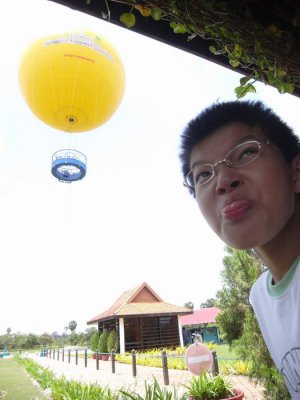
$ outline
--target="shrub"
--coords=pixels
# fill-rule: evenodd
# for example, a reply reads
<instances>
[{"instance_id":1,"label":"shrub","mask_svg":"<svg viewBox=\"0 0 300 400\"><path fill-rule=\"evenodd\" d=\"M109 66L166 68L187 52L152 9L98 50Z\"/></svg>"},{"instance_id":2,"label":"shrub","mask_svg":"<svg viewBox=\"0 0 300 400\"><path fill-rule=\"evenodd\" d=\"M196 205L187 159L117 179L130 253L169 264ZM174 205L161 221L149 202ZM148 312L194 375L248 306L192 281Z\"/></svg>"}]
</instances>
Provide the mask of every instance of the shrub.
<instances>
[{"instance_id":1,"label":"shrub","mask_svg":"<svg viewBox=\"0 0 300 400\"><path fill-rule=\"evenodd\" d=\"M48 369L41 366L35 361L18 357L17 360L20 364L24 366L27 372L40 384L43 389L51 389L51 399L56 400L118 400L119 398L118 394L113 392L108 386L104 387L104 388L96 384L87 384L78 382L73 380L69 381L64 377L56 378L54 373Z\"/></svg>"},{"instance_id":2,"label":"shrub","mask_svg":"<svg viewBox=\"0 0 300 400\"><path fill-rule=\"evenodd\" d=\"M166 388L159 385L154 377L154 384L148 384L145 380L145 396L142 396L136 392L123 390L122 388L118 391L112 391L108 386L102 387L97 384L88 384L66 379L65 377L57 378L48 369L42 367L35 361L18 357L18 362L24 366L29 374L35 379L41 381L41 377L47 376L51 373L51 379L47 379L47 383L42 386L51 390L51 399L56 400L123 400L127 399L136 400L186 400L186 395L179 395L179 394L174 386L173 392L166 389Z\"/></svg>"},{"instance_id":3,"label":"shrub","mask_svg":"<svg viewBox=\"0 0 300 400\"><path fill-rule=\"evenodd\" d=\"M119 340L118 335L116 331L117 330L113 330L111 331L110 331L108 336L107 343L107 349L110 354L113 349L116 353L118 351L119 345Z\"/></svg>"},{"instance_id":4,"label":"shrub","mask_svg":"<svg viewBox=\"0 0 300 400\"><path fill-rule=\"evenodd\" d=\"M44 389L50 388L52 384L55 379L55 375L54 372L46 368L41 367L38 363L30 359L25 358L17 357L17 361L22 365L23 365L27 372L38 382L40 386Z\"/></svg>"},{"instance_id":5,"label":"shrub","mask_svg":"<svg viewBox=\"0 0 300 400\"><path fill-rule=\"evenodd\" d=\"M142 400L186 400L188 396L184 395L179 395L175 387L174 387L173 391L169 391L166 387L161 387L154 377L154 383L150 384L145 381L145 393L143 397L139 393L132 391L127 391L122 389L118 392L122 395L121 399Z\"/></svg>"},{"instance_id":6,"label":"shrub","mask_svg":"<svg viewBox=\"0 0 300 400\"><path fill-rule=\"evenodd\" d=\"M247 361L229 361L229 362L222 364L221 370L222 374L227 375L249 375L250 365Z\"/></svg>"},{"instance_id":7,"label":"shrub","mask_svg":"<svg viewBox=\"0 0 300 400\"><path fill-rule=\"evenodd\" d=\"M95 332L92 336L90 342L92 352L93 350L95 353L98 348L98 346L100 335L98 332Z\"/></svg>"},{"instance_id":8,"label":"shrub","mask_svg":"<svg viewBox=\"0 0 300 400\"><path fill-rule=\"evenodd\" d=\"M252 310L247 310L245 315L244 328L243 334L239 339L235 341L236 346L236 351L239 357L249 362L249 376L256 379L261 384L265 387L265 398L275 400L289 399L290 398L283 378L279 371L276 369L260 332L257 321Z\"/></svg>"},{"instance_id":9,"label":"shrub","mask_svg":"<svg viewBox=\"0 0 300 400\"><path fill-rule=\"evenodd\" d=\"M188 395L194 399L201 400L226 399L233 396L232 385L230 382L226 382L220 375L216 376L213 376L206 372L202 372L200 376L193 376L191 380L187 385L183 385L187 390Z\"/></svg>"},{"instance_id":10,"label":"shrub","mask_svg":"<svg viewBox=\"0 0 300 400\"><path fill-rule=\"evenodd\" d=\"M108 330L105 327L102 332L99 339L98 348L100 353L108 353L107 343L109 334Z\"/></svg>"},{"instance_id":11,"label":"shrub","mask_svg":"<svg viewBox=\"0 0 300 400\"><path fill-rule=\"evenodd\" d=\"M54 400L79 400L117 400L118 398L117 393L114 393L107 387L104 388L96 384L89 384L78 382L73 380L69 381L64 378L56 379L51 388L52 392L51 395Z\"/></svg>"},{"instance_id":12,"label":"shrub","mask_svg":"<svg viewBox=\"0 0 300 400\"><path fill-rule=\"evenodd\" d=\"M204 343L208 348L210 350L215 350L216 348L216 344L213 342L208 342Z\"/></svg>"}]
</instances>

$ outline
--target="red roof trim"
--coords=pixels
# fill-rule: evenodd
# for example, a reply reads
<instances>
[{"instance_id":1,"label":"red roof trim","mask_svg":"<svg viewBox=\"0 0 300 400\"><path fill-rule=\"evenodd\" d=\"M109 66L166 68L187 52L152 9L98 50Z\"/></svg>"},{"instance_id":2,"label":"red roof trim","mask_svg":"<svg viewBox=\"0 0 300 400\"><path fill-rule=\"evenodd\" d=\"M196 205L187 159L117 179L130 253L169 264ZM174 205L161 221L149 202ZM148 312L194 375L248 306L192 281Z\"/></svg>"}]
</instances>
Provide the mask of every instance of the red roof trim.
<instances>
[{"instance_id":1,"label":"red roof trim","mask_svg":"<svg viewBox=\"0 0 300 400\"><path fill-rule=\"evenodd\" d=\"M216 307L209 307L211 308L206 308L195 310L194 310L192 314L185 315L180 317L181 325L183 326L190 325L194 325L210 323L215 323L216 321L216 317L219 313L220 311L221 310Z\"/></svg>"}]
</instances>

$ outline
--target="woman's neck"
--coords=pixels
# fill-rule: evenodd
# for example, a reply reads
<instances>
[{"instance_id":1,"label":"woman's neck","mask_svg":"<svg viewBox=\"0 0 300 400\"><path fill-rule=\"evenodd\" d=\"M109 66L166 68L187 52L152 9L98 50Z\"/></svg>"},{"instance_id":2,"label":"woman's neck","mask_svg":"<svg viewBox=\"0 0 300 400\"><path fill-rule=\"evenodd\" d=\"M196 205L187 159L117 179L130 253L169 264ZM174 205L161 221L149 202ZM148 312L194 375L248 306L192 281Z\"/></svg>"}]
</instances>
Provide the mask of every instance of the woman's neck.
<instances>
[{"instance_id":1,"label":"woman's neck","mask_svg":"<svg viewBox=\"0 0 300 400\"><path fill-rule=\"evenodd\" d=\"M266 244L255 249L255 250L268 268L276 284L278 282L283 278L290 268L295 260L300 254L300 203L298 202L295 207L295 212L287 224L276 237Z\"/></svg>"}]
</instances>

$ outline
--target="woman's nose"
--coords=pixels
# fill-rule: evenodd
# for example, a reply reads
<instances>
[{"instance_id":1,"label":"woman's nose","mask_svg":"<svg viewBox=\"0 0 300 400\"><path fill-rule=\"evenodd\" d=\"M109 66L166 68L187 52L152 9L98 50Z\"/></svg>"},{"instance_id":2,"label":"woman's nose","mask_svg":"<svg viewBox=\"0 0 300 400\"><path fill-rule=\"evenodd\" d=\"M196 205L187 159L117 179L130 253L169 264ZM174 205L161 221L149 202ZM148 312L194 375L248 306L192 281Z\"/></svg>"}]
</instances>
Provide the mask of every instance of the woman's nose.
<instances>
[{"instance_id":1,"label":"woman's nose","mask_svg":"<svg viewBox=\"0 0 300 400\"><path fill-rule=\"evenodd\" d=\"M228 193L236 189L237 188L242 185L242 178L240 174L236 169L228 167L226 164L221 164L223 165L220 165L216 175L216 190L218 194Z\"/></svg>"}]
</instances>

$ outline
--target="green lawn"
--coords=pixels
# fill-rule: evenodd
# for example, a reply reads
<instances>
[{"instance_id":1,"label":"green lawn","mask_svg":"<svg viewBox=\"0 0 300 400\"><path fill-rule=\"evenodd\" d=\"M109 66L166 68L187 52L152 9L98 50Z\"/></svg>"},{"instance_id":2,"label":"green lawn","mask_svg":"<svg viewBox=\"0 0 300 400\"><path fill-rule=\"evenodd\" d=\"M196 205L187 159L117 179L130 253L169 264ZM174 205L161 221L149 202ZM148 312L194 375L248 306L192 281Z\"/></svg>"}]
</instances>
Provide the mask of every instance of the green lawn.
<instances>
[{"instance_id":1,"label":"green lawn","mask_svg":"<svg viewBox=\"0 0 300 400\"><path fill-rule=\"evenodd\" d=\"M219 345L215 348L217 355L219 369L225 374L233 373L240 374L247 374L249 363L241 360L238 356L233 346L231 350L227 344L222 344L224 345Z\"/></svg>"},{"instance_id":2,"label":"green lawn","mask_svg":"<svg viewBox=\"0 0 300 400\"><path fill-rule=\"evenodd\" d=\"M4 400L37 400L46 399L42 392L35 386L31 379L20 365L12 358L0 358L0 389L9 393L5 396Z\"/></svg>"},{"instance_id":3,"label":"green lawn","mask_svg":"<svg viewBox=\"0 0 300 400\"><path fill-rule=\"evenodd\" d=\"M237 356L235 351L233 347L230 351L228 344L222 344L220 345L216 345L215 350L217 354L217 356L219 360L238 359L238 356Z\"/></svg>"}]
</instances>

